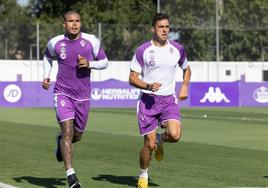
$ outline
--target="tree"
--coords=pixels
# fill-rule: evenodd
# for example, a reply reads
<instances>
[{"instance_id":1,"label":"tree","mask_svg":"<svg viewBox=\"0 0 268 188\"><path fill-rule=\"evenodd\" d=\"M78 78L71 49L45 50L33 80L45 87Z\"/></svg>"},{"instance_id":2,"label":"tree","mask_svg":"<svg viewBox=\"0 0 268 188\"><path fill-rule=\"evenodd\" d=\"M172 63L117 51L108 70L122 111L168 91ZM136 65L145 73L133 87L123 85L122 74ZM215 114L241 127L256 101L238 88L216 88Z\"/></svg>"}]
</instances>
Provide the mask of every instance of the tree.
<instances>
[{"instance_id":1,"label":"tree","mask_svg":"<svg viewBox=\"0 0 268 188\"><path fill-rule=\"evenodd\" d=\"M171 22L172 24L171 31L178 34L177 40L185 46L187 54L189 60L197 60L201 61L210 60L215 60L215 40L214 17L215 13L214 9L215 3L211 0L204 0L200 1L190 0L185 1L183 0L177 0L172 2L166 1L163 5L163 12L164 12L170 15Z\"/></svg>"},{"instance_id":2,"label":"tree","mask_svg":"<svg viewBox=\"0 0 268 188\"><path fill-rule=\"evenodd\" d=\"M98 36L98 25L100 24L102 32L101 35L102 42L109 59L114 60L129 60L132 58L135 47L144 40L148 40L151 17L156 12L156 6L155 1L141 0L105 0L101 1L97 0L86 1L78 0L74 1L64 0L55 1L51 0L38 0L33 8L33 13L42 26L41 36L40 38L42 51L44 50L49 35L55 35L60 29L56 25L61 27L62 17L67 10L73 9L79 11L82 22L82 31L94 34ZM143 31L145 26L146 28L149 32Z\"/></svg>"},{"instance_id":3,"label":"tree","mask_svg":"<svg viewBox=\"0 0 268 188\"><path fill-rule=\"evenodd\" d=\"M222 60L227 61L261 61L261 50L264 46L268 46L268 1L266 0L242 1L244 0L228 0L224 2L223 12L221 22L221 28Z\"/></svg>"},{"instance_id":4,"label":"tree","mask_svg":"<svg viewBox=\"0 0 268 188\"><path fill-rule=\"evenodd\" d=\"M16 0L1 0L0 3L0 38L2 39L0 42L0 46L2 50L0 52L0 58L2 59L6 58L17 59L25 59L29 53L24 49L29 49L27 43L28 45L30 40L29 35L31 28L29 23L31 23L30 18L27 14L27 9L19 6L16 2Z\"/></svg>"},{"instance_id":5,"label":"tree","mask_svg":"<svg viewBox=\"0 0 268 188\"><path fill-rule=\"evenodd\" d=\"M219 25L220 29L219 35L220 37L220 61L257 61L261 59L261 49L268 45L268 0L253 0L249 1L239 0L218 0L220 5L219 13L220 19ZM176 0L171 2L166 0L163 6L163 10L171 15L173 19L173 31L179 33L180 38L177 39L186 46L188 54L189 60L216 60L215 52L216 40L216 23L215 18L216 12L216 0L204 0L200 1L190 0L186 1L182 0Z\"/></svg>"}]
</instances>

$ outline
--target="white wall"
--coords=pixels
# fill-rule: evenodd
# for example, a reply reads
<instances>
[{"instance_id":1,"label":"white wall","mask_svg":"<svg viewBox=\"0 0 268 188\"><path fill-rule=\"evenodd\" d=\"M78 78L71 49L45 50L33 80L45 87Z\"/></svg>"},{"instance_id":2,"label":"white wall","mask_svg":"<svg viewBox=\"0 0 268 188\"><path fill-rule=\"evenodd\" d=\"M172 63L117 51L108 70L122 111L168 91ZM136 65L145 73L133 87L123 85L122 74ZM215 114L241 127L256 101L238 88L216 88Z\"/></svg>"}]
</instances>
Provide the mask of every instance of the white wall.
<instances>
[{"instance_id":1,"label":"white wall","mask_svg":"<svg viewBox=\"0 0 268 188\"><path fill-rule=\"evenodd\" d=\"M245 80L248 82L261 82L263 78L262 74L263 70L268 70L268 62L218 62L205 62L207 61L200 62L195 61L189 63L192 70L192 76L191 81L196 82L214 82L218 81L225 82L230 82L238 80L241 78L241 75L245 75ZM18 60L0 60L0 81L17 81L17 75L22 75L22 81L42 81L43 75L42 61ZM91 77L93 81L101 81L113 78L123 81L128 81L129 71L129 61L110 61L108 69L102 70L92 70ZM51 80L55 82L58 67L56 62L53 62L53 67L51 75ZM179 70L177 81L182 81L182 72L183 71ZM226 75L226 71L230 71L230 76Z\"/></svg>"}]
</instances>

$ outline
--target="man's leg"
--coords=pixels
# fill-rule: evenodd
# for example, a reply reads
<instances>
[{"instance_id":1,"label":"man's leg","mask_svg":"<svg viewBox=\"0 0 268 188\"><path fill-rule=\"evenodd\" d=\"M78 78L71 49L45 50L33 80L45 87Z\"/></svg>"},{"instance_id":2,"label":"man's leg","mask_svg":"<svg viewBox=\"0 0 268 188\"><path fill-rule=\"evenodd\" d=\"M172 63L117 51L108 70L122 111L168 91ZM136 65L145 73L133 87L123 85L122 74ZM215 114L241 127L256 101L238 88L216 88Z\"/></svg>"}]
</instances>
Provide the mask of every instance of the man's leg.
<instances>
[{"instance_id":1,"label":"man's leg","mask_svg":"<svg viewBox=\"0 0 268 188\"><path fill-rule=\"evenodd\" d=\"M65 167L65 170L72 168L72 153L73 149L72 142L74 134L73 121L74 120L68 120L60 123L61 127L61 134L62 138L61 139L60 146L61 152Z\"/></svg>"},{"instance_id":2,"label":"man's leg","mask_svg":"<svg viewBox=\"0 0 268 188\"><path fill-rule=\"evenodd\" d=\"M58 161L58 162L62 162L63 161L60 146L61 141L62 137L62 134L60 133L59 132L56 136L57 146L58 144L56 151L56 157ZM73 138L72 143L75 143L81 140L83 134L82 132L78 132L75 128L74 130L74 134Z\"/></svg>"},{"instance_id":3,"label":"man's leg","mask_svg":"<svg viewBox=\"0 0 268 188\"><path fill-rule=\"evenodd\" d=\"M74 130L74 134L72 142L73 143L79 142L81 140L83 133L84 132L80 132L75 129Z\"/></svg>"},{"instance_id":4,"label":"man's leg","mask_svg":"<svg viewBox=\"0 0 268 188\"><path fill-rule=\"evenodd\" d=\"M166 130L165 132L161 134L157 134L157 148L155 151L155 157L157 161L161 161L163 158L164 153L163 148L163 142L169 142L171 143L178 142L181 136L181 133L182 131L180 122L175 120L169 120L165 122L164 126Z\"/></svg>"},{"instance_id":5,"label":"man's leg","mask_svg":"<svg viewBox=\"0 0 268 188\"><path fill-rule=\"evenodd\" d=\"M181 137L182 131L180 122L175 120L169 120L167 121L166 122L166 127L165 125L166 131L164 133L160 134L160 143L162 139L163 142L170 142L170 143L174 142L178 142Z\"/></svg>"},{"instance_id":6,"label":"man's leg","mask_svg":"<svg viewBox=\"0 0 268 188\"><path fill-rule=\"evenodd\" d=\"M71 143L79 141L81 139L82 133L80 134L76 132L73 126L73 120L66 120L68 121L61 122L61 135L62 137L60 143L61 154L64 162L66 172L68 183L70 187L79 188L80 186L80 184L76 176L75 172L73 168L73 144Z\"/></svg>"},{"instance_id":7,"label":"man's leg","mask_svg":"<svg viewBox=\"0 0 268 188\"><path fill-rule=\"evenodd\" d=\"M144 136L144 145L140 153L140 167L141 169L145 169L149 167L149 164L151 159L151 155L153 151L156 147L156 131L154 131L150 133L149 134Z\"/></svg>"},{"instance_id":8,"label":"man's leg","mask_svg":"<svg viewBox=\"0 0 268 188\"><path fill-rule=\"evenodd\" d=\"M154 131L144 136L144 145L141 151L140 152L140 172L139 179L137 187L140 188L147 188L148 186L148 170L153 150L155 150L157 145L156 144L156 131Z\"/></svg>"}]
</instances>

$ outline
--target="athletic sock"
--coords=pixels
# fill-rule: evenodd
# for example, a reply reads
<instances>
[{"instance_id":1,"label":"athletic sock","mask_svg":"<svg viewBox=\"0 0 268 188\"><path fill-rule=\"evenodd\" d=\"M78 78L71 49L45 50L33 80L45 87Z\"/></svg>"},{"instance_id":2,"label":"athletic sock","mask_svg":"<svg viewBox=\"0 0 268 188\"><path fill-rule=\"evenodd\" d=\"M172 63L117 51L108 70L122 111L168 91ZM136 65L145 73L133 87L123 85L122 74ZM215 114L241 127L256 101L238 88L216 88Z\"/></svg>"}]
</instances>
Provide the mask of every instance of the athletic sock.
<instances>
[{"instance_id":1,"label":"athletic sock","mask_svg":"<svg viewBox=\"0 0 268 188\"><path fill-rule=\"evenodd\" d=\"M67 170L66 173L67 177L73 174L75 174L75 172L73 168L71 168Z\"/></svg>"},{"instance_id":2,"label":"athletic sock","mask_svg":"<svg viewBox=\"0 0 268 188\"><path fill-rule=\"evenodd\" d=\"M139 179L140 178L146 178L144 179L148 180L148 168L146 169L140 169Z\"/></svg>"}]
</instances>

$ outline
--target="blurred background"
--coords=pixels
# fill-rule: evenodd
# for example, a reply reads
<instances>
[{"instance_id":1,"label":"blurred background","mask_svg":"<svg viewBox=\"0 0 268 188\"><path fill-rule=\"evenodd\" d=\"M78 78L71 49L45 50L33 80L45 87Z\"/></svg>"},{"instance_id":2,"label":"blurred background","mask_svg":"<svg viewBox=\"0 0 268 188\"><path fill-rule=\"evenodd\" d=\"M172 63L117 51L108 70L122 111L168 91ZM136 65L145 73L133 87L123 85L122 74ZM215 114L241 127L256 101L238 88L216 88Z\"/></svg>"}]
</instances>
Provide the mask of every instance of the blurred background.
<instances>
[{"instance_id":1,"label":"blurred background","mask_svg":"<svg viewBox=\"0 0 268 188\"><path fill-rule=\"evenodd\" d=\"M266 84L268 77L268 0L262 0L101 0L0 0L0 80L4 89L3 82L14 82L18 81L29 82L39 82L43 80L42 63L43 54L48 40L53 37L64 33L63 24L63 16L66 11L72 9L76 10L81 14L82 31L96 35L100 40L110 62L108 69L101 71L96 70L92 71L91 78L93 82L101 82L113 79L127 83L129 72L129 65L136 48L143 42L151 39L151 17L158 12L170 14L171 28L169 38L184 45L189 63L193 72L191 81L205 83L218 82L231 82L242 81L246 83L255 83L262 84L255 87L261 92L260 96L265 97L265 104L268 105L268 88ZM52 82L56 80L57 70L57 62L53 63L54 68L51 77ZM182 81L182 76L178 76L176 82Z\"/></svg>"},{"instance_id":2,"label":"blurred background","mask_svg":"<svg viewBox=\"0 0 268 188\"><path fill-rule=\"evenodd\" d=\"M64 12L70 9L74 9L80 11L83 27L83 31L95 34L101 40L104 47L110 60L123 61L127 61L131 59L135 48L143 41L149 39L151 35L150 29L151 23L151 18L157 11L170 14L171 19L171 32L170 39L179 41L186 46L189 61L264 61L268 59L268 0L174 0L104 0L100 1L96 0L25 0L1 0L0 11L0 49L0 59L22 59L26 60L41 59L48 39L64 32L62 25Z\"/></svg>"},{"instance_id":3,"label":"blurred background","mask_svg":"<svg viewBox=\"0 0 268 188\"><path fill-rule=\"evenodd\" d=\"M186 188L267 187L268 173L268 147L267 130L268 122L268 0L0 0L0 162L0 188L61 188L67 185L62 164L56 163L54 154L55 142L55 135L59 130L53 108L53 84L48 91L41 88L43 77L42 59L48 39L64 33L63 25L63 15L67 10L74 9L81 13L82 31L96 35L100 40L109 60L109 68L99 71L94 69L91 73L91 109L87 129L81 144L75 145L75 168L84 187L111 188L123 188L136 187L138 168L138 155L143 139L139 136L136 115L136 106L140 90L129 85L128 80L130 63L136 48L143 42L151 39L151 17L158 12L169 13L171 24L170 40L174 40L184 45L192 72L188 100L179 102L183 126L183 137L179 144L165 145L165 156L162 163L154 163L150 172L149 187L160 188ZM56 79L58 62L54 61L51 76L52 84ZM182 77L181 70L178 70L176 92L180 88Z\"/></svg>"}]
</instances>

